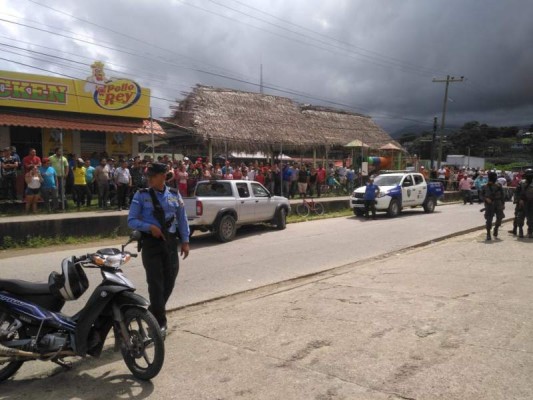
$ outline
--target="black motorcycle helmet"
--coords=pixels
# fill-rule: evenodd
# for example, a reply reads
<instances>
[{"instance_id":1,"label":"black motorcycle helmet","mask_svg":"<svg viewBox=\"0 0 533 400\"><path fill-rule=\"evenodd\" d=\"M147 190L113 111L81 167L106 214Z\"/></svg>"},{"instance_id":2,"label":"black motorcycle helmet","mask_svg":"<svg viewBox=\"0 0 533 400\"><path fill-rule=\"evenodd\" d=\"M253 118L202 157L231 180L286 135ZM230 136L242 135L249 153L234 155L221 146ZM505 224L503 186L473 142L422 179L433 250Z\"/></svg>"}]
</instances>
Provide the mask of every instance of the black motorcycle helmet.
<instances>
[{"instance_id":1,"label":"black motorcycle helmet","mask_svg":"<svg viewBox=\"0 0 533 400\"><path fill-rule=\"evenodd\" d=\"M487 177L488 175L488 181L494 183L497 181L497 173L494 171L489 171Z\"/></svg>"},{"instance_id":2,"label":"black motorcycle helmet","mask_svg":"<svg viewBox=\"0 0 533 400\"><path fill-rule=\"evenodd\" d=\"M523 176L526 180L527 181L531 182L533 179L533 169L529 168L524 171L524 175Z\"/></svg>"},{"instance_id":3,"label":"black motorcycle helmet","mask_svg":"<svg viewBox=\"0 0 533 400\"><path fill-rule=\"evenodd\" d=\"M53 272L50 274L48 283L50 291L53 295L62 300L67 301L76 300L83 295L89 286L89 281L81 265L75 264L72 258L67 258L62 261L62 273Z\"/></svg>"}]
</instances>

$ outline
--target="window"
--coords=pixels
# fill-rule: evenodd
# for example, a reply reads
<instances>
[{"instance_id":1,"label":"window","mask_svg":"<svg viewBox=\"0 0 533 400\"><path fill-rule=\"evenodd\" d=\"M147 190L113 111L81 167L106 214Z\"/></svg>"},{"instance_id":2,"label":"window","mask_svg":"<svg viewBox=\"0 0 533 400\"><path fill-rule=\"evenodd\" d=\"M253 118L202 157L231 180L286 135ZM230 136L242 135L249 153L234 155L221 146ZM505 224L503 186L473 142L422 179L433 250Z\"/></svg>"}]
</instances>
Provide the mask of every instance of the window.
<instances>
[{"instance_id":1,"label":"window","mask_svg":"<svg viewBox=\"0 0 533 400\"><path fill-rule=\"evenodd\" d=\"M197 187L196 192L196 196L203 197L231 197L232 195L231 184L228 182L200 182Z\"/></svg>"},{"instance_id":2,"label":"window","mask_svg":"<svg viewBox=\"0 0 533 400\"><path fill-rule=\"evenodd\" d=\"M421 175L415 174L416 175L412 175L414 176L415 184L416 185L420 185L424 183L424 179Z\"/></svg>"},{"instance_id":3,"label":"window","mask_svg":"<svg viewBox=\"0 0 533 400\"><path fill-rule=\"evenodd\" d=\"M404 180L402 186L406 187L413 186L413 182L411 176L409 175L407 175Z\"/></svg>"},{"instance_id":4,"label":"window","mask_svg":"<svg viewBox=\"0 0 533 400\"><path fill-rule=\"evenodd\" d=\"M240 198L246 198L250 197L250 195L247 183L238 183L236 184L238 193Z\"/></svg>"},{"instance_id":5,"label":"window","mask_svg":"<svg viewBox=\"0 0 533 400\"><path fill-rule=\"evenodd\" d=\"M252 190L255 197L269 197L269 192L261 185L256 183L252 183Z\"/></svg>"}]
</instances>

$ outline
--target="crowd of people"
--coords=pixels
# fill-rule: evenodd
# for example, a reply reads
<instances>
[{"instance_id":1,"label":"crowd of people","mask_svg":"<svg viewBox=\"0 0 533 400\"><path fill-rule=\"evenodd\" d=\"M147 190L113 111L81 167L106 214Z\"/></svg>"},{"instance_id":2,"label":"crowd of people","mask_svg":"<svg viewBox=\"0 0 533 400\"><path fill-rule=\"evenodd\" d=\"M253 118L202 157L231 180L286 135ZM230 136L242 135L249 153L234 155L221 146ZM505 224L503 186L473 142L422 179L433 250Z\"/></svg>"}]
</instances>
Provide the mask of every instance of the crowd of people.
<instances>
[{"instance_id":1,"label":"crowd of people","mask_svg":"<svg viewBox=\"0 0 533 400\"><path fill-rule=\"evenodd\" d=\"M21 159L14 147L5 147L0 158L0 170L2 197L10 201L16 201L20 194L17 190L17 175L24 174L24 198L26 212L36 212L41 199L45 210L53 212L67 208L67 198L72 199L76 208L91 207L95 198L97 207L104 209L114 208L120 210L128 209L133 195L138 189L146 187L146 170L151 161L149 155L144 158L127 156L114 159L105 153L94 153L84 160L75 154L62 155L58 147L50 157L39 158L35 149L30 149L27 155ZM167 156L160 156L156 161L168 165L167 185L177 189L183 197L192 197L197 181L208 179L228 179L257 181L269 189L271 193L289 198L313 196L320 196L328 192L344 195L348 194L363 181L358 173L344 164L340 166L319 164L315 167L305 162L281 161L270 163L260 161L246 162L228 160L213 164L202 158L174 160ZM420 166L420 172L429 180L440 181L446 190L462 192L464 204L473 202L472 194L477 192L480 201L482 187L488 183L488 172L480 169L461 167L443 166L430 170ZM522 179L520 172L500 171L497 179L502 187L517 187Z\"/></svg>"}]
</instances>

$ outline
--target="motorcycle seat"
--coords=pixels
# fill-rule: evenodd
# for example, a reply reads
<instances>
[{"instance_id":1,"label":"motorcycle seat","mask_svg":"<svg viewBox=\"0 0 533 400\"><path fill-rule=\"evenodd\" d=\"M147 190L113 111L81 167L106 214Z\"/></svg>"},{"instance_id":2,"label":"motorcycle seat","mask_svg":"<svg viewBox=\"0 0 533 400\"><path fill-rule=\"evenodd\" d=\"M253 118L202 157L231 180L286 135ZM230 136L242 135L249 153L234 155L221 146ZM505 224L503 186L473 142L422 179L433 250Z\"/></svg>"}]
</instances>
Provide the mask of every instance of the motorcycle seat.
<instances>
[{"instance_id":1,"label":"motorcycle seat","mask_svg":"<svg viewBox=\"0 0 533 400\"><path fill-rule=\"evenodd\" d=\"M13 294L20 295L49 295L51 294L48 283L36 283L19 280L0 280L0 291L6 291Z\"/></svg>"}]
</instances>

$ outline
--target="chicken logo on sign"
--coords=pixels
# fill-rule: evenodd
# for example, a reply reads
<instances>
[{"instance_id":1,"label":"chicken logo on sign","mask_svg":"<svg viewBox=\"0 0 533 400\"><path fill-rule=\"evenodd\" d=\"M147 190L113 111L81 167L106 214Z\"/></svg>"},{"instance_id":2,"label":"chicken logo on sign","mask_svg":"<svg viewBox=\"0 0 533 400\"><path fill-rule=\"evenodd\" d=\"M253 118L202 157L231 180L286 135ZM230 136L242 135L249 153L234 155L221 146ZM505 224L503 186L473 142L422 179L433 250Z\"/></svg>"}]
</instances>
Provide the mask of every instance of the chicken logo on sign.
<instances>
[{"instance_id":1,"label":"chicken logo on sign","mask_svg":"<svg viewBox=\"0 0 533 400\"><path fill-rule=\"evenodd\" d=\"M104 65L101 61L96 61L91 65L92 75L87 78L84 90L92 94L95 103L100 107L107 110L121 110L132 106L138 101L141 95L141 88L136 82L126 79L109 79L105 76Z\"/></svg>"}]
</instances>

